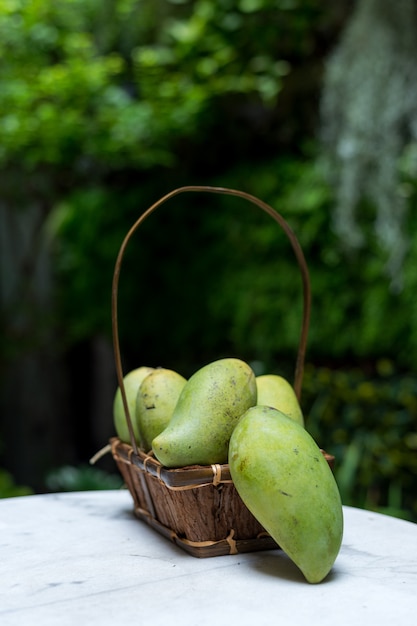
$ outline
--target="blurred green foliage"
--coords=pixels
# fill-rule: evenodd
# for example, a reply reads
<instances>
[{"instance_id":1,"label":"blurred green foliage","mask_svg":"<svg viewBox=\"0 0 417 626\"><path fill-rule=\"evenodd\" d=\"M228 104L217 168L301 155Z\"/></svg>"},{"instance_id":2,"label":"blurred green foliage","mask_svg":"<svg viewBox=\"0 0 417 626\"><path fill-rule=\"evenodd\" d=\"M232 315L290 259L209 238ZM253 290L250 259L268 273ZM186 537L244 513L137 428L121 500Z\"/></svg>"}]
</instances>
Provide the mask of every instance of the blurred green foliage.
<instances>
[{"instance_id":1,"label":"blurred green foliage","mask_svg":"<svg viewBox=\"0 0 417 626\"><path fill-rule=\"evenodd\" d=\"M269 218L243 201L224 196L188 193L160 208L135 234L128 247L120 281L120 332L127 353L139 354L135 359L161 365L167 353L182 368L201 362L200 353L208 358L232 350L251 360L261 360L268 369L295 354L300 327L302 294L299 268L285 235ZM313 299L308 355L312 360L342 363L389 357L401 368L413 369L417 353L417 310L414 295L417 286L413 260L417 253L417 238L410 240L407 263L404 267L404 289L399 293L391 292L384 270L385 254L371 237L369 247L350 257L345 256L330 220L331 196L314 159L275 158L255 165L242 164L221 176L213 177L211 183L250 190L281 212L296 233L309 265ZM59 220L61 253L56 260L61 279L63 315L70 318L69 331L85 336L99 328L109 333L108 293L117 250L128 228L151 202L151 193L143 187L140 195L104 194L98 190L84 190L68 198ZM416 232L416 211L410 211L409 232ZM111 207L117 205L126 216L124 221ZM175 307L169 307L169 318L162 314L169 302L176 302ZM417 197L415 185L409 201L414 205ZM84 316L79 315L79 302L84 303ZM104 307L94 306L98 302L107 303ZM161 310L162 320L155 314Z\"/></svg>"},{"instance_id":2,"label":"blurred green foliage","mask_svg":"<svg viewBox=\"0 0 417 626\"><path fill-rule=\"evenodd\" d=\"M318 1L297 2L262 0L256 2L225 0L215 3L205 0L182 2L171 0L64 0L54 3L31 0L1 0L0 52L3 60L0 72L0 130L2 137L0 163L5 164L18 160L20 165L32 168L40 164L68 165L81 171L103 168L144 167L175 164L175 144L202 134L213 116L213 102L228 95L247 95L273 105L280 90L282 79L290 70L289 62L281 57L284 39L290 39L293 53L306 54L309 43L310 19L323 14Z\"/></svg>"},{"instance_id":3,"label":"blurred green foliage","mask_svg":"<svg viewBox=\"0 0 417 626\"><path fill-rule=\"evenodd\" d=\"M417 472L417 380L415 376L399 374L390 359L377 360L375 370L369 373L357 368L334 370L324 367L319 368L307 367L303 391L303 402L306 418L306 427L324 449L329 450L336 456L335 474L344 504L374 510L417 522L417 498L415 488L415 479Z\"/></svg>"},{"instance_id":4,"label":"blurred green foliage","mask_svg":"<svg viewBox=\"0 0 417 626\"><path fill-rule=\"evenodd\" d=\"M46 485L49 490L53 492L61 492L82 491L97 490L118 489L123 486L123 482L120 476L115 475L94 467L86 465L81 465L77 467L71 466L63 466L49 473L46 480Z\"/></svg>"},{"instance_id":5,"label":"blurred green foliage","mask_svg":"<svg viewBox=\"0 0 417 626\"><path fill-rule=\"evenodd\" d=\"M32 495L33 492L31 488L21 485L17 485L11 474L4 469L0 468L0 498L6 498L23 496Z\"/></svg>"}]
</instances>

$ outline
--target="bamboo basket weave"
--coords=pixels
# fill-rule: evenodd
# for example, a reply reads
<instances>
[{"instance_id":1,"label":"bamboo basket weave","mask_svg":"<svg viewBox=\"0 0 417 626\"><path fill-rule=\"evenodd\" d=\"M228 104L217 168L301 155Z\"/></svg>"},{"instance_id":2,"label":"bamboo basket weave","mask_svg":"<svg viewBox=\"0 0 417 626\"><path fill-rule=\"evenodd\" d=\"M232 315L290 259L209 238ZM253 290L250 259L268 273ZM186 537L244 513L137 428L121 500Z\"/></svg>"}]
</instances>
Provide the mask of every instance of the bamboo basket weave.
<instances>
[{"instance_id":1,"label":"bamboo basket weave","mask_svg":"<svg viewBox=\"0 0 417 626\"><path fill-rule=\"evenodd\" d=\"M116 370L131 442L127 444L115 437L110 440L111 451L115 462L132 497L136 517L144 521L161 534L194 556L207 557L278 548L276 543L245 506L237 492L231 478L228 464L198 465L174 469L164 468L153 455L138 448L135 438L124 385L119 342L117 304L119 279L124 252L132 236L146 218L164 203L180 193L199 192L231 195L242 198L270 215L284 231L289 239L300 269L303 288L303 312L293 386L298 399L300 399L311 304L309 273L302 250L295 235L283 217L274 209L257 198L245 192L221 187L189 186L176 189L164 196L146 210L132 226L121 245L114 269L112 292L112 316L113 342ZM335 458L322 451L332 468Z\"/></svg>"}]
</instances>

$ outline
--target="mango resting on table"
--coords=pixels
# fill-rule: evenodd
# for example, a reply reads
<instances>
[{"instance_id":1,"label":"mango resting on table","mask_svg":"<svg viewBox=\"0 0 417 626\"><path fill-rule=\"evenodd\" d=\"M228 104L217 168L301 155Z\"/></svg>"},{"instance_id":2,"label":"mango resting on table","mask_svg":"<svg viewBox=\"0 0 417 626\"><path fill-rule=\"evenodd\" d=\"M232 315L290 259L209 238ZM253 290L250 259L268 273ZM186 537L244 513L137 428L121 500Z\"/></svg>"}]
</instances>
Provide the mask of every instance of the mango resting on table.
<instances>
[{"instance_id":1,"label":"mango resting on table","mask_svg":"<svg viewBox=\"0 0 417 626\"><path fill-rule=\"evenodd\" d=\"M235 428L230 440L229 453L230 472L237 491L247 507L282 549L300 569L309 583L317 583L324 579L332 567L340 549L343 531L343 515L341 499L335 479L329 466L319 447L307 431L298 423L277 410L266 406L257 406L251 408L244 414Z\"/></svg>"}]
</instances>

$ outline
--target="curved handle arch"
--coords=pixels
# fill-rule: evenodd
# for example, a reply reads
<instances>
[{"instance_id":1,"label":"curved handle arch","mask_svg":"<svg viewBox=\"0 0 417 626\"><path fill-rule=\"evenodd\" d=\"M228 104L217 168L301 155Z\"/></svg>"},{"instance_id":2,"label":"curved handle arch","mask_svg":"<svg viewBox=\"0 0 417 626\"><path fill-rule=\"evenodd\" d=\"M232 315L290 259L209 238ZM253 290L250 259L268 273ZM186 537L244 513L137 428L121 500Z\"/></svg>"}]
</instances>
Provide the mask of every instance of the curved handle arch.
<instances>
[{"instance_id":1,"label":"curved handle arch","mask_svg":"<svg viewBox=\"0 0 417 626\"><path fill-rule=\"evenodd\" d=\"M133 451L138 454L137 444L134 435L132 420L127 401L123 377L118 330L118 309L117 305L119 280L123 257L127 246L132 236L142 223L160 206L181 193L199 192L229 195L239 197L255 205L268 214L278 223L289 239L300 269L303 287L303 311L294 378L294 389L298 400L300 400L305 356L311 309L311 292L309 274L303 251L294 233L284 218L274 209L269 205L252 195L243 191L222 187L203 186L185 186L177 188L163 196L147 209L141 215L132 226L126 235L120 247L115 266L112 284L112 323L113 345L118 384L120 389Z\"/></svg>"}]
</instances>

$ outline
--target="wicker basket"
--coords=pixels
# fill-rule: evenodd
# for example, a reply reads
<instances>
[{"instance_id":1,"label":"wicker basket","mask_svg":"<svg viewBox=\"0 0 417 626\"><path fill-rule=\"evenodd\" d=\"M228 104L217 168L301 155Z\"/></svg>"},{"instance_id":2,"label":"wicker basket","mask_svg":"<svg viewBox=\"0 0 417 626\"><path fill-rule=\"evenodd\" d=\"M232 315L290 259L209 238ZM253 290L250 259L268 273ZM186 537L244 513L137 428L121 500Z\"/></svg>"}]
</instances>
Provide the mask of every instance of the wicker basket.
<instances>
[{"instance_id":1,"label":"wicker basket","mask_svg":"<svg viewBox=\"0 0 417 626\"><path fill-rule=\"evenodd\" d=\"M132 445L124 443L117 438L112 438L110 442L113 457L133 499L135 515L172 541L194 556L205 557L271 549L279 547L244 505L233 484L228 465L192 466L175 469L164 468L152 455L138 448L133 433L132 419L129 412L123 380L118 331L117 300L119 278L123 256L130 238L144 220L162 204L178 194L188 192L199 192L223 194L241 197L268 213L281 227L289 238L301 272L303 287L303 312L293 388L300 399L311 302L309 276L303 253L294 234L282 216L271 207L252 195L232 189L202 186L190 186L177 189L164 196L144 212L128 232L121 246L116 262L113 279L112 296L112 318L114 351L117 375ZM331 467L335 459L322 451Z\"/></svg>"}]
</instances>

